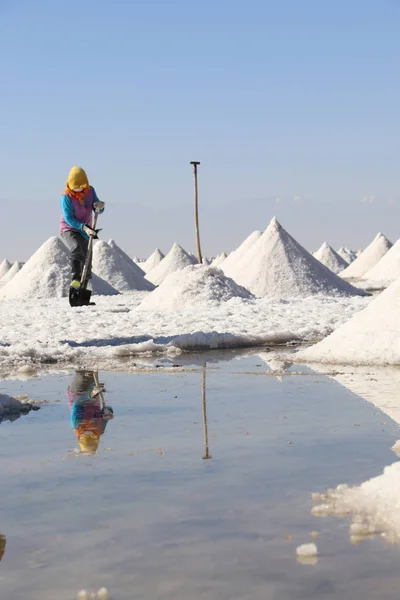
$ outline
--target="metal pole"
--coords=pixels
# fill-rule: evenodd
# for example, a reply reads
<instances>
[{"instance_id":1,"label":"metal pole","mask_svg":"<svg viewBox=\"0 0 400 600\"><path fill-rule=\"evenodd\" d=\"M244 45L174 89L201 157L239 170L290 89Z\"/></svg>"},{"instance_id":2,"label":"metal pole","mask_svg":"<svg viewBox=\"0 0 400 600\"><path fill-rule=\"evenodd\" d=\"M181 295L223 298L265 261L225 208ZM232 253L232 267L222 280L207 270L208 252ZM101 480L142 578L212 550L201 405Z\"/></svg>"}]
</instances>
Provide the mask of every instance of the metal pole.
<instances>
[{"instance_id":1,"label":"metal pole","mask_svg":"<svg viewBox=\"0 0 400 600\"><path fill-rule=\"evenodd\" d=\"M197 166L202 163L195 161L190 161L194 168L194 192L195 214L195 222L196 240L197 248L198 260L201 265L202 262L202 256L200 242L199 224L198 205L198 191L197 170Z\"/></svg>"},{"instance_id":2,"label":"metal pole","mask_svg":"<svg viewBox=\"0 0 400 600\"><path fill-rule=\"evenodd\" d=\"M208 432L208 427L206 407L206 362L203 366L202 375L202 400L203 418L204 438L205 454L203 457L204 460L212 459L212 457L209 453Z\"/></svg>"}]
</instances>

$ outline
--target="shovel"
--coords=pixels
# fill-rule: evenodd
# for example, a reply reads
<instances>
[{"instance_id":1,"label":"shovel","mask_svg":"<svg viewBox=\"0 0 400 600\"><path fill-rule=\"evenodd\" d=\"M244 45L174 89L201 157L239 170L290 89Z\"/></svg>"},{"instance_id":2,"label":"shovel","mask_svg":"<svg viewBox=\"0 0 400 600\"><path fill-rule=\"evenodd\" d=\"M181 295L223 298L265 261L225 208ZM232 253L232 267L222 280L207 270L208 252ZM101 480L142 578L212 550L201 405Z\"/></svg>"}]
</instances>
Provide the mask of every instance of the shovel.
<instances>
[{"instance_id":1,"label":"shovel","mask_svg":"<svg viewBox=\"0 0 400 600\"><path fill-rule=\"evenodd\" d=\"M95 303L90 301L92 292L86 288L87 284L87 275L92 257L94 236L90 234L86 257L81 277L81 282L80 289L70 288L69 295L69 302L71 307L78 307L82 306L95 305ZM99 213L96 210L92 227L95 231Z\"/></svg>"}]
</instances>

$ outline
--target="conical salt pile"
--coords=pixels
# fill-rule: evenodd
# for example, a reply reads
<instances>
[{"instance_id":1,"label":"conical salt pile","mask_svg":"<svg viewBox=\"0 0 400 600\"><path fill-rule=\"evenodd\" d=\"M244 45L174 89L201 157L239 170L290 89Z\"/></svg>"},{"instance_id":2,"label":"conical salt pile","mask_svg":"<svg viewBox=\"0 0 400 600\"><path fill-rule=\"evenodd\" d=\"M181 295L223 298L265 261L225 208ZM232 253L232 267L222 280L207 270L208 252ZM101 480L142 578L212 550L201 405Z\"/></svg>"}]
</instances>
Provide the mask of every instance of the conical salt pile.
<instances>
[{"instance_id":1,"label":"conical salt pile","mask_svg":"<svg viewBox=\"0 0 400 600\"><path fill-rule=\"evenodd\" d=\"M355 288L333 273L316 259L291 236L286 232L274 217L264 233L239 262L234 270L233 278L257 296L264 296L268 295L281 298L286 297L307 296L312 294L321 293L332 295L365 295L365 292Z\"/></svg>"},{"instance_id":2,"label":"conical salt pile","mask_svg":"<svg viewBox=\"0 0 400 600\"><path fill-rule=\"evenodd\" d=\"M92 273L92 277L89 281L88 288L92 290L93 294L98 295L108 296L115 295L119 295L119 291L111 285L106 281L98 276L94 273Z\"/></svg>"},{"instance_id":3,"label":"conical salt pile","mask_svg":"<svg viewBox=\"0 0 400 600\"><path fill-rule=\"evenodd\" d=\"M337 274L342 271L347 267L349 263L342 258L334 249L325 242L324 242L319 249L312 255L333 272Z\"/></svg>"},{"instance_id":4,"label":"conical salt pile","mask_svg":"<svg viewBox=\"0 0 400 600\"><path fill-rule=\"evenodd\" d=\"M240 298L249 299L253 298L252 294L231 279L225 276L221 270L202 265L190 265L167 276L157 289L147 296L140 305L147 309L178 309L206 303L219 303L227 301L233 298Z\"/></svg>"},{"instance_id":5,"label":"conical salt pile","mask_svg":"<svg viewBox=\"0 0 400 600\"><path fill-rule=\"evenodd\" d=\"M164 259L165 256L157 247L154 251L148 258L145 262L141 264L141 267L145 273L149 272L154 268Z\"/></svg>"},{"instance_id":6,"label":"conical salt pile","mask_svg":"<svg viewBox=\"0 0 400 600\"><path fill-rule=\"evenodd\" d=\"M147 279L156 285L160 285L167 276L175 271L181 270L185 267L196 263L196 259L185 251L181 246L176 243L174 244L169 252L159 264L146 274Z\"/></svg>"},{"instance_id":7,"label":"conical salt pile","mask_svg":"<svg viewBox=\"0 0 400 600\"><path fill-rule=\"evenodd\" d=\"M8 299L25 300L59 298L68 296L71 277L68 252L62 241L56 237L51 237L37 250L21 269L5 286L0 289L0 298ZM106 295L118 293L110 286L106 286L104 282L94 279L96 293Z\"/></svg>"},{"instance_id":8,"label":"conical salt pile","mask_svg":"<svg viewBox=\"0 0 400 600\"><path fill-rule=\"evenodd\" d=\"M62 241L56 237L51 237L35 252L22 268L0 291L0 298L29 300L38 299L59 298L68 294L70 278L70 273L67 250Z\"/></svg>"},{"instance_id":9,"label":"conical salt pile","mask_svg":"<svg viewBox=\"0 0 400 600\"><path fill-rule=\"evenodd\" d=\"M357 258L357 254L352 250L346 247L342 247L338 249L337 253L349 264L350 264Z\"/></svg>"},{"instance_id":10,"label":"conical salt pile","mask_svg":"<svg viewBox=\"0 0 400 600\"><path fill-rule=\"evenodd\" d=\"M98 241L94 244L93 253L93 272L111 285L120 292L124 292L136 290L144 290L151 291L155 287L141 275L136 272L117 251L112 248L104 241Z\"/></svg>"},{"instance_id":11,"label":"conical salt pile","mask_svg":"<svg viewBox=\"0 0 400 600\"><path fill-rule=\"evenodd\" d=\"M358 256L356 260L349 265L345 270L340 273L340 276L348 279L351 278L361 278L371 269L376 265L392 246L392 244L382 233L378 233L374 239L366 249Z\"/></svg>"},{"instance_id":12,"label":"conical salt pile","mask_svg":"<svg viewBox=\"0 0 400 600\"><path fill-rule=\"evenodd\" d=\"M9 271L12 265L11 264L7 259L4 259L0 264L0 279Z\"/></svg>"},{"instance_id":13,"label":"conical salt pile","mask_svg":"<svg viewBox=\"0 0 400 600\"><path fill-rule=\"evenodd\" d=\"M0 287L3 287L21 270L24 264L24 263L16 261L12 266L0 280Z\"/></svg>"},{"instance_id":14,"label":"conical salt pile","mask_svg":"<svg viewBox=\"0 0 400 600\"><path fill-rule=\"evenodd\" d=\"M342 364L390 365L400 365L400 313L399 309L400 287L400 277L394 283L372 301L365 309L358 313L319 343L296 354L296 361Z\"/></svg>"},{"instance_id":15,"label":"conical salt pile","mask_svg":"<svg viewBox=\"0 0 400 600\"><path fill-rule=\"evenodd\" d=\"M145 273L141 266L138 264L126 254L116 242L112 239L110 239L108 243L109 246L118 253L120 257L124 259L131 267L135 273L139 276L145 277Z\"/></svg>"},{"instance_id":16,"label":"conical salt pile","mask_svg":"<svg viewBox=\"0 0 400 600\"><path fill-rule=\"evenodd\" d=\"M400 240L398 240L373 268L365 273L363 279L379 282L384 282L388 283L392 282L400 276Z\"/></svg>"},{"instance_id":17,"label":"conical salt pile","mask_svg":"<svg viewBox=\"0 0 400 600\"><path fill-rule=\"evenodd\" d=\"M214 268L220 267L227 257L228 255L224 252L222 252L222 253L216 256L212 262L210 266Z\"/></svg>"},{"instance_id":18,"label":"conical salt pile","mask_svg":"<svg viewBox=\"0 0 400 600\"><path fill-rule=\"evenodd\" d=\"M224 272L227 276L232 277L238 262L262 236L262 232L257 230L253 232L242 242L238 248L230 253L223 263L221 263L220 267Z\"/></svg>"}]
</instances>

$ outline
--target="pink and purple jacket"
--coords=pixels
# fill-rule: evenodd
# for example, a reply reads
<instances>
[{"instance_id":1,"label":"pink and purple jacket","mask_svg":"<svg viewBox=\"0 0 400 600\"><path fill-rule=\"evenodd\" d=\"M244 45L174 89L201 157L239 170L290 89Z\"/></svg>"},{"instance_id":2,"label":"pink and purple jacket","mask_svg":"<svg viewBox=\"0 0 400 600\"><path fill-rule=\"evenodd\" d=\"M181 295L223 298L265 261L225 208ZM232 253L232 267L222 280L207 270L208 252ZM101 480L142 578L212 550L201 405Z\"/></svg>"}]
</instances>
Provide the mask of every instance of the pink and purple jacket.
<instances>
[{"instance_id":1,"label":"pink and purple jacket","mask_svg":"<svg viewBox=\"0 0 400 600\"><path fill-rule=\"evenodd\" d=\"M78 231L85 239L89 239L87 235L83 230L84 225L92 226L93 203L99 200L93 187L90 187L84 198L83 204L77 199L67 194L63 194L61 201L61 208L62 212L60 220L60 233L63 233L67 231ZM103 212L104 209L99 212Z\"/></svg>"}]
</instances>

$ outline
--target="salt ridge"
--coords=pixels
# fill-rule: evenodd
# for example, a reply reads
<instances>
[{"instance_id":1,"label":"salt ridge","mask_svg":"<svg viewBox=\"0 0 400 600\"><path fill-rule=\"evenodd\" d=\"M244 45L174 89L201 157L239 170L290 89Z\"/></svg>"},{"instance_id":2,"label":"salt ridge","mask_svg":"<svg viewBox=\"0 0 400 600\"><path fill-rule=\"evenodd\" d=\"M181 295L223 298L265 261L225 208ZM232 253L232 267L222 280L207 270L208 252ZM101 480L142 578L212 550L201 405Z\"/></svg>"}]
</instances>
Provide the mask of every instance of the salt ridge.
<instances>
[{"instance_id":1,"label":"salt ridge","mask_svg":"<svg viewBox=\"0 0 400 600\"><path fill-rule=\"evenodd\" d=\"M364 295L366 293L352 286L333 273L316 259L291 236L283 228L274 216L265 232L236 265L232 272L232 276L237 282L245 287L257 296L272 296L282 298L304 296L321 293L331 295Z\"/></svg>"},{"instance_id":2,"label":"salt ridge","mask_svg":"<svg viewBox=\"0 0 400 600\"><path fill-rule=\"evenodd\" d=\"M155 287L135 270L131 266L120 254L120 253L103 241L98 240L94 245L93 250L93 264L92 268L94 273L109 283L113 287L120 292L124 292L136 290L151 290Z\"/></svg>"},{"instance_id":3,"label":"salt ridge","mask_svg":"<svg viewBox=\"0 0 400 600\"><path fill-rule=\"evenodd\" d=\"M346 278L361 278L371 269L376 265L392 246L392 244L380 231L369 245L344 271L340 273L340 276Z\"/></svg>"},{"instance_id":4,"label":"salt ridge","mask_svg":"<svg viewBox=\"0 0 400 600\"><path fill-rule=\"evenodd\" d=\"M180 270L187 266L195 264L197 262L195 258L184 250L181 246L176 243L175 242L171 249L164 259L150 271L146 275L147 279L156 285L160 285L167 276L175 271Z\"/></svg>"},{"instance_id":5,"label":"salt ridge","mask_svg":"<svg viewBox=\"0 0 400 600\"><path fill-rule=\"evenodd\" d=\"M325 241L321 246L313 255L317 259L334 273L338 273L346 268L350 264L341 256L330 246Z\"/></svg>"},{"instance_id":6,"label":"salt ridge","mask_svg":"<svg viewBox=\"0 0 400 600\"><path fill-rule=\"evenodd\" d=\"M222 271L205 265L192 265L174 272L167 276L157 289L150 294L143 300L141 307L149 309L167 309L171 310L193 306L201 304L226 302L234 298L250 299L254 297L244 288L240 286L230 278L226 277Z\"/></svg>"}]
</instances>

